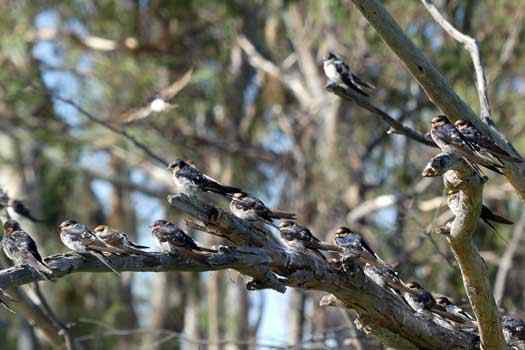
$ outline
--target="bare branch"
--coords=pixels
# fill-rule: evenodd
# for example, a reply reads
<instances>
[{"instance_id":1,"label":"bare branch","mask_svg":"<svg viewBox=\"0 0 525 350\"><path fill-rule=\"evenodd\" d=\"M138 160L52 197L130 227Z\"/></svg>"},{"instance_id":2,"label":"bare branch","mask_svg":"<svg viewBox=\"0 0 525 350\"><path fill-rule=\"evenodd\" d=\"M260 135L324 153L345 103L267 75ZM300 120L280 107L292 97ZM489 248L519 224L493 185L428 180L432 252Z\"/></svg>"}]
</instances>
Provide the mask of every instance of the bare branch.
<instances>
[{"instance_id":1,"label":"bare branch","mask_svg":"<svg viewBox=\"0 0 525 350\"><path fill-rule=\"evenodd\" d=\"M494 285L494 297L498 305L500 305L502 301L505 290L507 276L512 266L513 259L516 252L519 247L520 242L525 232L525 212L523 212L521 218L515 226L513 232L512 238L505 250L498 264L499 266Z\"/></svg>"},{"instance_id":2,"label":"bare branch","mask_svg":"<svg viewBox=\"0 0 525 350\"><path fill-rule=\"evenodd\" d=\"M82 114L92 121L125 138L138 148L142 150L148 156L165 166L168 166L168 161L164 159L151 150L150 148L124 130L121 129L95 116L86 110L74 101L68 98L62 97L55 94L51 97L70 105L76 109Z\"/></svg>"},{"instance_id":3,"label":"bare branch","mask_svg":"<svg viewBox=\"0 0 525 350\"><path fill-rule=\"evenodd\" d=\"M483 181L462 158L458 157L454 154L440 153L431 160L423 172L423 176L438 176L443 175L444 183L448 198L448 206L455 216L450 228L450 233L447 238L460 268L466 292L475 315L478 321L478 326L483 349L506 349L506 345L497 308L492 295L485 264L473 242L473 236L476 230L481 210Z\"/></svg>"},{"instance_id":4,"label":"bare branch","mask_svg":"<svg viewBox=\"0 0 525 350\"><path fill-rule=\"evenodd\" d=\"M395 133L404 135L411 139L429 146L436 147L436 145L430 140L412 129L405 126L382 110L372 104L367 97L362 96L350 89L346 89L336 84L330 84L326 86L327 90L339 96L344 99L354 102L359 106L369 111L378 116L395 131Z\"/></svg>"},{"instance_id":5,"label":"bare branch","mask_svg":"<svg viewBox=\"0 0 525 350\"><path fill-rule=\"evenodd\" d=\"M497 144L511 154L519 156L513 146L494 128L480 121L470 107L465 104L451 88L445 78L403 32L397 23L378 0L347 0L348 4L354 3L363 15L375 29L390 48L395 52L429 97L453 122L461 118L471 121L482 133L490 136ZM505 176L524 200L525 198L525 162L517 163L505 162Z\"/></svg>"},{"instance_id":6,"label":"bare branch","mask_svg":"<svg viewBox=\"0 0 525 350\"><path fill-rule=\"evenodd\" d=\"M478 94L480 102L480 116L483 121L489 125L493 125L493 123L490 119L491 114L487 90L487 82L481 61L478 43L474 38L462 33L453 26L439 11L432 0L421 0L421 1L433 18L453 39L463 44L465 48L470 54L474 66L476 78L476 85L478 90Z\"/></svg>"},{"instance_id":7,"label":"bare branch","mask_svg":"<svg viewBox=\"0 0 525 350\"><path fill-rule=\"evenodd\" d=\"M119 271L210 271L232 268L254 279L247 284L248 289L272 288L283 292L286 286L304 289L325 291L336 296L346 308L353 309L358 315L360 322L366 331L373 334L386 344L396 348L442 349L444 344L453 349L472 349L477 341L474 335L457 330L444 328L429 320L417 316L399 296L379 286L365 276L358 265L350 271L342 271L338 263L328 262L301 249L296 250L284 245L271 234L267 228L249 223L235 217L230 213L179 194L168 197L171 205L202 223L206 230L227 237L237 247L221 247L217 253L204 255L202 259L197 259L193 256L171 255L153 253L149 256L109 256L112 265ZM52 278L60 278L77 272L108 272L107 268L95 260L67 254L48 257L44 260L54 271ZM29 283L40 278L23 265L0 271L0 289Z\"/></svg>"}]
</instances>

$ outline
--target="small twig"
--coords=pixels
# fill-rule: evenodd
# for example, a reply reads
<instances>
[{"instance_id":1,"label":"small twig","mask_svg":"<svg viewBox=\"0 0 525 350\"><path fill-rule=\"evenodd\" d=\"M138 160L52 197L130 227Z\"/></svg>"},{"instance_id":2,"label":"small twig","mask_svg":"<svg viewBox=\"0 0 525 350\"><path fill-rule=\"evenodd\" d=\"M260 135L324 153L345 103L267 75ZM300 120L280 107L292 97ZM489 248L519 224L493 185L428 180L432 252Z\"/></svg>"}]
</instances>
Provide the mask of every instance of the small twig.
<instances>
[{"instance_id":1,"label":"small twig","mask_svg":"<svg viewBox=\"0 0 525 350\"><path fill-rule=\"evenodd\" d=\"M514 228L512 238L499 262L499 266L495 281L494 288L494 297L498 306L502 301L505 289L507 276L512 266L512 262L515 254L519 246L521 240L525 231L525 212L523 212L522 216Z\"/></svg>"},{"instance_id":2,"label":"small twig","mask_svg":"<svg viewBox=\"0 0 525 350\"><path fill-rule=\"evenodd\" d=\"M52 97L58 100L70 105L76 109L82 114L92 121L125 138L138 148L142 150L146 154L153 159L160 163L165 167L170 163L163 158L159 156L154 152L147 146L138 140L127 132L95 116L86 110L77 103L70 99L54 94L53 93Z\"/></svg>"},{"instance_id":3,"label":"small twig","mask_svg":"<svg viewBox=\"0 0 525 350\"><path fill-rule=\"evenodd\" d=\"M481 60L478 43L475 39L459 31L441 14L435 5L432 0L421 0L421 1L433 18L453 39L461 43L470 54L474 66L476 78L476 83L480 104L480 116L483 121L490 125L494 125L490 118L491 114L487 90L487 82Z\"/></svg>"},{"instance_id":4,"label":"small twig","mask_svg":"<svg viewBox=\"0 0 525 350\"><path fill-rule=\"evenodd\" d=\"M78 348L76 344L75 340L70 331L69 326L65 324L59 319L50 306L39 285L38 282L33 282L34 291L40 302L43 311L49 319L59 331L59 334L64 337L65 345L67 350L74 350Z\"/></svg>"},{"instance_id":5,"label":"small twig","mask_svg":"<svg viewBox=\"0 0 525 350\"><path fill-rule=\"evenodd\" d=\"M413 140L432 147L437 147L433 142L409 127L405 126L387 113L372 104L367 97L362 96L350 89L346 89L336 84L330 84L325 87L329 91L344 99L354 102L359 106L377 115L398 134L402 134Z\"/></svg>"}]
</instances>

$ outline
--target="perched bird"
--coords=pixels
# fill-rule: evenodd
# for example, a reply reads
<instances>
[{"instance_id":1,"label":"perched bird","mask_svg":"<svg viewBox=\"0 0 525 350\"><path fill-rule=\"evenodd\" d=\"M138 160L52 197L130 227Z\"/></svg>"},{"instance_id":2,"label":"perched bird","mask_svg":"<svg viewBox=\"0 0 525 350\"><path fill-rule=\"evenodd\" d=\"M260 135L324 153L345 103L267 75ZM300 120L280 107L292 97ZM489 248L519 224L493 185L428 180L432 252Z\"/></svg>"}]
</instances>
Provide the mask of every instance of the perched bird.
<instances>
[{"instance_id":1,"label":"perched bird","mask_svg":"<svg viewBox=\"0 0 525 350\"><path fill-rule=\"evenodd\" d=\"M86 225L77 222L73 220L66 220L59 225L60 235L61 240L66 247L82 255L92 255L112 271L118 275L120 275L104 256L104 253L109 253L122 254L124 253L122 249L118 249L108 245L98 238L94 233L90 231Z\"/></svg>"},{"instance_id":2,"label":"perched bird","mask_svg":"<svg viewBox=\"0 0 525 350\"><path fill-rule=\"evenodd\" d=\"M513 339L525 340L525 321L520 319L514 318L508 315L502 315L502 326L505 337L508 339L515 338Z\"/></svg>"},{"instance_id":3,"label":"perched bird","mask_svg":"<svg viewBox=\"0 0 525 350\"><path fill-rule=\"evenodd\" d=\"M496 223L507 225L512 225L515 223L514 222L502 216L496 214L491 211L488 207L483 204L482 205L481 210L480 217L486 225L493 229L494 230L496 230L495 225L494 227L493 222Z\"/></svg>"},{"instance_id":4,"label":"perched bird","mask_svg":"<svg viewBox=\"0 0 525 350\"><path fill-rule=\"evenodd\" d=\"M369 278L382 288L386 288L390 290L397 295L402 296L402 292L406 289L397 272L391 268L385 265L374 265L366 263L363 269L363 273Z\"/></svg>"},{"instance_id":5,"label":"perched bird","mask_svg":"<svg viewBox=\"0 0 525 350\"><path fill-rule=\"evenodd\" d=\"M346 227L339 227L335 233L335 242L337 246L343 249L344 255L349 257L356 258L360 259L367 263L374 265L380 264L385 265L383 261L370 247L366 241L359 233L355 232L350 229Z\"/></svg>"},{"instance_id":6,"label":"perched bird","mask_svg":"<svg viewBox=\"0 0 525 350\"><path fill-rule=\"evenodd\" d=\"M53 272L43 260L38 251L36 244L29 234L20 227L19 223L14 220L7 220L4 224L4 236L2 242L2 247L4 252L7 257L18 265L22 265L27 264L44 279L49 280L48 274L52 274Z\"/></svg>"},{"instance_id":7,"label":"perched bird","mask_svg":"<svg viewBox=\"0 0 525 350\"><path fill-rule=\"evenodd\" d=\"M480 152L485 155L490 156L496 157L498 159L502 159L513 162L523 162L524 160L520 158L513 156L506 151L500 147L493 141L478 130L470 121L461 119L455 122L454 125L463 136L470 142L476 145L480 148Z\"/></svg>"},{"instance_id":8,"label":"perched bird","mask_svg":"<svg viewBox=\"0 0 525 350\"><path fill-rule=\"evenodd\" d=\"M330 246L324 244L316 237L312 233L307 227L298 224L290 220L285 220L280 223L279 230L281 236L290 246L302 249L309 249L324 260L327 258L321 253L321 250L327 250L338 251L337 247Z\"/></svg>"},{"instance_id":9,"label":"perched bird","mask_svg":"<svg viewBox=\"0 0 525 350\"><path fill-rule=\"evenodd\" d=\"M412 309L418 313L422 313L429 312L436 308L437 304L436 301L430 292L426 291L419 283L415 282L410 282L405 285L407 289L403 292L403 296L405 300ZM443 307L442 311L446 311Z\"/></svg>"},{"instance_id":10,"label":"perched bird","mask_svg":"<svg viewBox=\"0 0 525 350\"><path fill-rule=\"evenodd\" d=\"M337 55L331 52L327 56L323 61L323 69L325 74L330 81L338 85L343 85L350 89L355 91L364 96L368 97L370 95L365 90L370 90L374 89L374 86L362 80L354 74L351 71L348 65Z\"/></svg>"},{"instance_id":11,"label":"perched bird","mask_svg":"<svg viewBox=\"0 0 525 350\"><path fill-rule=\"evenodd\" d=\"M230 210L236 217L250 221L262 221L273 226L273 219L281 219L296 220L296 214L270 210L263 202L257 198L250 196L244 192L238 192L233 194L230 204Z\"/></svg>"},{"instance_id":12,"label":"perched bird","mask_svg":"<svg viewBox=\"0 0 525 350\"><path fill-rule=\"evenodd\" d=\"M149 253L143 251L142 249L148 249L149 247L136 244L130 241L127 233L123 232L113 229L106 225L99 225L93 230L97 237L109 246L122 250L125 254L144 255L149 255Z\"/></svg>"},{"instance_id":13,"label":"perched bird","mask_svg":"<svg viewBox=\"0 0 525 350\"><path fill-rule=\"evenodd\" d=\"M204 174L194 166L180 159L170 163L168 167L172 171L173 179L177 188L177 190L190 196L196 196L200 192L213 192L230 198L235 193L243 191L238 188L223 185L214 179Z\"/></svg>"},{"instance_id":14,"label":"perched bird","mask_svg":"<svg viewBox=\"0 0 525 350\"><path fill-rule=\"evenodd\" d=\"M452 303L448 298L444 296L439 296L441 297L436 298L436 303L442 307L450 314L454 316L455 316L453 320L458 321L458 319L462 322L469 322L474 321L473 317L458 306Z\"/></svg>"},{"instance_id":15,"label":"perched bird","mask_svg":"<svg viewBox=\"0 0 525 350\"><path fill-rule=\"evenodd\" d=\"M435 144L444 152L449 153L454 153L460 156L480 175L481 171L478 165L482 166L500 174L503 174L501 170L502 166L500 163L482 156L480 152L480 147L465 138L449 120L446 116L442 115L432 118L430 135Z\"/></svg>"},{"instance_id":16,"label":"perched bird","mask_svg":"<svg viewBox=\"0 0 525 350\"><path fill-rule=\"evenodd\" d=\"M31 212L24 204L24 203L18 200L14 199L10 199L8 203L8 209L11 209L14 213L26 218L34 222L41 222L44 220L35 217Z\"/></svg>"},{"instance_id":17,"label":"perched bird","mask_svg":"<svg viewBox=\"0 0 525 350\"><path fill-rule=\"evenodd\" d=\"M181 229L174 224L166 220L157 220L151 225L152 233L158 244L162 253L175 253L183 251L192 251L216 253L216 250L206 248L198 246L196 242Z\"/></svg>"}]
</instances>

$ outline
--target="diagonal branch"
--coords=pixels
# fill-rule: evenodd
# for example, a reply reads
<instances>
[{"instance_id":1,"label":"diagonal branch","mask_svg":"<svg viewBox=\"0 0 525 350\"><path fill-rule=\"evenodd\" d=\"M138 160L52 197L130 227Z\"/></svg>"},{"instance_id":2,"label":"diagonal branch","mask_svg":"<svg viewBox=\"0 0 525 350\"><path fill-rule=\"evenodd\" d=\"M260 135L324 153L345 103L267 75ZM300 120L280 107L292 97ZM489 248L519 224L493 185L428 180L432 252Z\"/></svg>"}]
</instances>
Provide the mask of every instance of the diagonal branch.
<instances>
[{"instance_id":1,"label":"diagonal branch","mask_svg":"<svg viewBox=\"0 0 525 350\"><path fill-rule=\"evenodd\" d=\"M480 121L472 110L452 89L445 78L405 34L380 1L376 0L346 0L347 4L355 4L363 15L375 29L385 42L401 60L429 97L453 122L461 118L471 121L483 134L488 135L501 147L511 154L519 156L513 146L494 128ZM504 172L507 179L523 199L525 199L525 162L517 163L505 162Z\"/></svg>"},{"instance_id":2,"label":"diagonal branch","mask_svg":"<svg viewBox=\"0 0 525 350\"><path fill-rule=\"evenodd\" d=\"M483 121L490 125L494 125L490 119L491 114L487 89L487 82L481 61L478 42L473 38L457 30L439 11L432 0L421 0L421 1L436 22L455 40L463 44L465 48L470 54L474 66L476 78L476 85L478 90L478 94L480 102L480 116Z\"/></svg>"},{"instance_id":3,"label":"diagonal branch","mask_svg":"<svg viewBox=\"0 0 525 350\"><path fill-rule=\"evenodd\" d=\"M411 139L429 146L436 147L433 141L426 138L411 128L405 126L400 122L382 110L371 103L368 98L361 95L355 92L350 89L346 89L336 84L329 84L325 88L331 92L346 100L354 102L359 106L378 116L387 124L391 127L389 133L393 133L402 134Z\"/></svg>"}]
</instances>

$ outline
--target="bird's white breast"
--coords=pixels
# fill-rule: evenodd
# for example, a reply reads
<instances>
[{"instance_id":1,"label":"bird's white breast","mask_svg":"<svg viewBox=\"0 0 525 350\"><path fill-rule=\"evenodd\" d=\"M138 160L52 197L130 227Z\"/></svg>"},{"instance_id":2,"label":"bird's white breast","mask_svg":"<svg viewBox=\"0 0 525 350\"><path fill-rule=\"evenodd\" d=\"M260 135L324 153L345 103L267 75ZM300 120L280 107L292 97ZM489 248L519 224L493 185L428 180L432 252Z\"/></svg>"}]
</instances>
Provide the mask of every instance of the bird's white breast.
<instances>
[{"instance_id":1,"label":"bird's white breast","mask_svg":"<svg viewBox=\"0 0 525 350\"><path fill-rule=\"evenodd\" d=\"M335 64L332 62L325 62L323 66L324 71L326 76L332 81L339 83L341 79L340 75L337 70Z\"/></svg>"}]
</instances>

